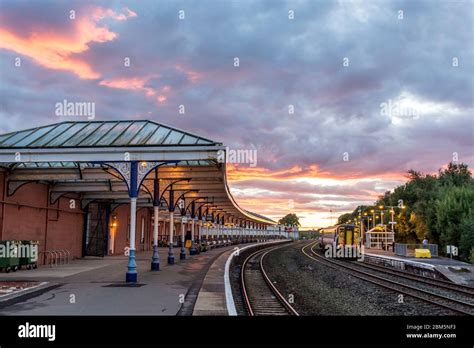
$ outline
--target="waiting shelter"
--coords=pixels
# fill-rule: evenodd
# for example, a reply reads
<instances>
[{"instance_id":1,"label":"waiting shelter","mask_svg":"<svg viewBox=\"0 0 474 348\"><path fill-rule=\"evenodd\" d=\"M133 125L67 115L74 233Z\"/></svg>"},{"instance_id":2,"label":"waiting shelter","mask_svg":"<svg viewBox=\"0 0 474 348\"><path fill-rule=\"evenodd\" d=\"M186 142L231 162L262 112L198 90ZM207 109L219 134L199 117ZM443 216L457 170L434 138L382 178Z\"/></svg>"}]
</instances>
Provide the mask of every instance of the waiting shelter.
<instances>
[{"instance_id":1,"label":"waiting shelter","mask_svg":"<svg viewBox=\"0 0 474 348\"><path fill-rule=\"evenodd\" d=\"M368 231L365 234L365 247L369 249L382 249L387 250L392 248L394 244L394 232L386 230L385 226L379 225Z\"/></svg>"}]
</instances>

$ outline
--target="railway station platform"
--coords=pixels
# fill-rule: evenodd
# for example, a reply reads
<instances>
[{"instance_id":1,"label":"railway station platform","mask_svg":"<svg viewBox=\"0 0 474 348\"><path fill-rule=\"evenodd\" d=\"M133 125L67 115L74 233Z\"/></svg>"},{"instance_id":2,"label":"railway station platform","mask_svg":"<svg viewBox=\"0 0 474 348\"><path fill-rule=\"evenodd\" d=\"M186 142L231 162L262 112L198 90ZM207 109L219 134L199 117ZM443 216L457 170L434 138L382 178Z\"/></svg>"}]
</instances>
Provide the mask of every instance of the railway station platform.
<instances>
[{"instance_id":1,"label":"railway station platform","mask_svg":"<svg viewBox=\"0 0 474 348\"><path fill-rule=\"evenodd\" d=\"M34 296L28 295L25 299L20 292L16 299L8 294L8 302L2 300L0 295L0 310L3 315L164 315L182 315L191 314L196 298L193 294L198 292L209 268L219 256L233 251L236 245L214 249L194 256L187 256L187 260L179 260L178 256L174 265L166 265L167 248L160 248L161 271L150 272L151 252L142 252L137 254L137 265L139 276L137 284L129 284L124 281L123 270L128 261L127 256L113 256L102 258L90 258L75 260L71 264L54 267L44 266L32 271L25 270L12 273L0 273L0 282L25 281L40 281L44 290ZM177 247L174 254L180 255ZM57 285L51 289L46 285Z\"/></svg>"},{"instance_id":2,"label":"railway station platform","mask_svg":"<svg viewBox=\"0 0 474 348\"><path fill-rule=\"evenodd\" d=\"M213 263L210 267L204 279L195 304L193 312L193 316L218 316L237 315L233 299L229 276L229 270L232 254L237 250L233 249L222 253ZM278 244L286 242L289 240L276 240L262 243L257 243L239 246L239 252L256 247L257 246Z\"/></svg>"},{"instance_id":3,"label":"railway station platform","mask_svg":"<svg viewBox=\"0 0 474 348\"><path fill-rule=\"evenodd\" d=\"M457 284L472 285L474 286L474 265L460 261L444 257L423 258L405 257L396 255L392 252L378 249L366 249L364 253L364 262L382 264L387 267L395 268L425 275L437 278L445 278Z\"/></svg>"},{"instance_id":4,"label":"railway station platform","mask_svg":"<svg viewBox=\"0 0 474 348\"><path fill-rule=\"evenodd\" d=\"M193 310L193 316L209 315L216 316L228 316L228 311L226 301L226 292L224 280L225 268L226 263L230 256L235 251L232 249L221 254L210 267L205 277L198 295L198 297Z\"/></svg>"}]
</instances>

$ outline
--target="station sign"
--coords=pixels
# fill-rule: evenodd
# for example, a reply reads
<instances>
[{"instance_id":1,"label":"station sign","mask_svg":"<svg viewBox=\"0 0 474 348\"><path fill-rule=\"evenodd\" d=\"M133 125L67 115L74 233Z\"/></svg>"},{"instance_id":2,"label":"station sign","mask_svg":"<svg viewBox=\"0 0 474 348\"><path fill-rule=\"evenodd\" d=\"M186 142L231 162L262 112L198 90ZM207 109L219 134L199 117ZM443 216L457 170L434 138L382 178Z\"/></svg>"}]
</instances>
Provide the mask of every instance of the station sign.
<instances>
[{"instance_id":1,"label":"station sign","mask_svg":"<svg viewBox=\"0 0 474 348\"><path fill-rule=\"evenodd\" d=\"M450 255L457 256L458 254L458 247L452 245L448 245L447 248L447 254L452 254Z\"/></svg>"},{"instance_id":2,"label":"station sign","mask_svg":"<svg viewBox=\"0 0 474 348\"><path fill-rule=\"evenodd\" d=\"M187 217L182 217L181 221L183 222L181 223L187 223L188 220Z\"/></svg>"}]
</instances>

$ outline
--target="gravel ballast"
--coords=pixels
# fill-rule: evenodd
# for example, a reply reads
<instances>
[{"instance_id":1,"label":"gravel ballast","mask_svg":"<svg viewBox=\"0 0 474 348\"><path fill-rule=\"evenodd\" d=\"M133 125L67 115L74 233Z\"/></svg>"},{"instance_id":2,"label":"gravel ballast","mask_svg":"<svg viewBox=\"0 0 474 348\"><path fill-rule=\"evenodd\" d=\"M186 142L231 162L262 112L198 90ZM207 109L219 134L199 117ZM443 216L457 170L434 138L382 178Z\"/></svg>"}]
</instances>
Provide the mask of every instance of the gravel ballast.
<instances>
[{"instance_id":1,"label":"gravel ballast","mask_svg":"<svg viewBox=\"0 0 474 348\"><path fill-rule=\"evenodd\" d=\"M441 309L435 308L424 302L407 296L403 296L393 291L388 290L327 266L319 263L307 257L301 252L301 248L309 243L308 241L299 241L269 253L264 260L264 267L269 276L282 294L289 300L294 299L293 307L302 315L393 315L405 316L416 315L441 315L452 314Z\"/></svg>"}]
</instances>

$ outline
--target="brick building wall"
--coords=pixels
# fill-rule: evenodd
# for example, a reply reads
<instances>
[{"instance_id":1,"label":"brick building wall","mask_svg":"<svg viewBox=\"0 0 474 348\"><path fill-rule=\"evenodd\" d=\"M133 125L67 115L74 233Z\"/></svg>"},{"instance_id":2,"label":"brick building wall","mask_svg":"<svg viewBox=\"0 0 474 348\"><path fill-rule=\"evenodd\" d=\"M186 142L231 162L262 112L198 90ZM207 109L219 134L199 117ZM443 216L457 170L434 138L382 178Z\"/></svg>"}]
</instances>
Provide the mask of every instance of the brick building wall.
<instances>
[{"instance_id":1,"label":"brick building wall","mask_svg":"<svg viewBox=\"0 0 474 348\"><path fill-rule=\"evenodd\" d=\"M48 197L48 184L29 183L20 187L11 197L6 196L6 175L3 171L0 175L0 191L2 195L2 201L0 205L0 240L39 240L39 252L60 248L68 249L73 257L82 257L82 244L84 215L77 195L69 194L65 197L61 197L56 203L50 204ZM70 200L75 198L75 209L70 206Z\"/></svg>"},{"instance_id":2,"label":"brick building wall","mask_svg":"<svg viewBox=\"0 0 474 348\"><path fill-rule=\"evenodd\" d=\"M77 258L82 257L84 232L84 212L81 207L79 195L72 193L62 196L55 204L50 204L48 196L48 184L30 183L22 186L10 197L6 197L6 172L0 172L0 240L23 239L39 241L39 251L58 249L68 249L73 257ZM112 211L110 215L109 227L114 240L113 245L109 242L107 249L109 255L116 255L123 254L125 249L129 244L129 233L130 205L122 204ZM146 208L138 208L136 220L136 248L138 252L144 250L152 250L153 234L152 218L154 209ZM168 223L160 222L160 236L169 235ZM180 239L180 224L176 221L175 228L175 244ZM70 206L70 199L75 199L75 209ZM142 224L144 240L141 244L142 230Z\"/></svg>"}]
</instances>

